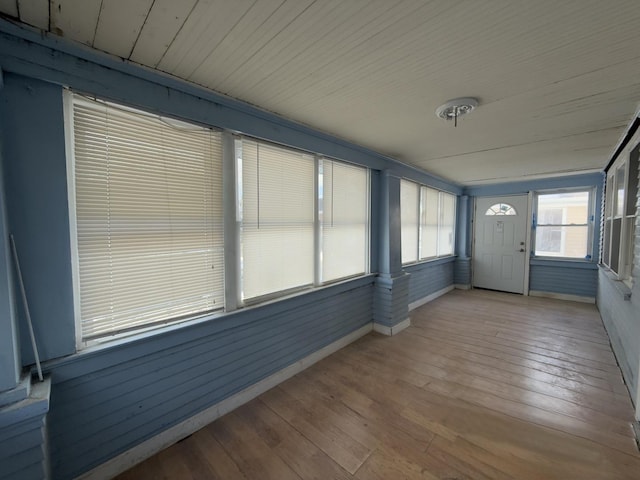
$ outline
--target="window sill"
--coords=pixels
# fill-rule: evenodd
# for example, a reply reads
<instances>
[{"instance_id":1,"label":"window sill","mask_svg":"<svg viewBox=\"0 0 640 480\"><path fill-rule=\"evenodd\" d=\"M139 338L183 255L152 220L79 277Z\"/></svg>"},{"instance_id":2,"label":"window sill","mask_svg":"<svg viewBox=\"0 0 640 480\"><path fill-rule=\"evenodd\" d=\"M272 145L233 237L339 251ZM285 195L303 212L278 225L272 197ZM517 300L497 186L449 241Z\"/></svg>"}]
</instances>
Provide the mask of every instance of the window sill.
<instances>
[{"instance_id":1,"label":"window sill","mask_svg":"<svg viewBox=\"0 0 640 480\"><path fill-rule=\"evenodd\" d=\"M598 265L600 270L606 278L610 281L612 286L617 290L622 297L624 301L631 301L632 290L624 281L617 278L616 274L611 271L608 267L602 265Z\"/></svg>"},{"instance_id":2,"label":"window sill","mask_svg":"<svg viewBox=\"0 0 640 480\"><path fill-rule=\"evenodd\" d=\"M125 337L109 340L79 349L73 354L43 362L43 371L48 372L55 368L71 367L85 373L104 367L103 358L110 357L114 359L111 363L116 363L137 358L209 335L221 333L226 330L235 328L294 309L300 305L317 301L326 297L337 295L355 288L373 283L377 273L371 273L364 275L301 291L266 302L227 312L218 311L207 315L156 328L143 332L137 332Z\"/></svg>"},{"instance_id":3,"label":"window sill","mask_svg":"<svg viewBox=\"0 0 640 480\"><path fill-rule=\"evenodd\" d=\"M555 266L567 268L597 270L598 266L592 260L582 259L577 259L558 257L539 257L531 256L530 265L547 266Z\"/></svg>"},{"instance_id":4,"label":"window sill","mask_svg":"<svg viewBox=\"0 0 640 480\"><path fill-rule=\"evenodd\" d=\"M409 269L413 267L418 267L422 265L435 265L439 264L448 263L455 261L457 257L456 255L450 255L446 256L420 260L415 262L407 263L402 265L403 270L409 268Z\"/></svg>"}]
</instances>

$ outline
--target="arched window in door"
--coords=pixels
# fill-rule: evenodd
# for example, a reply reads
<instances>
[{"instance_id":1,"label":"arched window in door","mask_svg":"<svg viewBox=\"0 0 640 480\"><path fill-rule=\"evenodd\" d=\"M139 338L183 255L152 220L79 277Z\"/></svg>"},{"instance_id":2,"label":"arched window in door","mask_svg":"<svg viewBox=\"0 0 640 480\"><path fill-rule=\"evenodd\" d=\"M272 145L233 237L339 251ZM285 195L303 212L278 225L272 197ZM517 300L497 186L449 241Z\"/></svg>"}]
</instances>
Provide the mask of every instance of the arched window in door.
<instances>
[{"instance_id":1,"label":"arched window in door","mask_svg":"<svg viewBox=\"0 0 640 480\"><path fill-rule=\"evenodd\" d=\"M512 205L505 203L497 203L488 208L485 214L486 216L503 215L518 215L515 209Z\"/></svg>"}]
</instances>

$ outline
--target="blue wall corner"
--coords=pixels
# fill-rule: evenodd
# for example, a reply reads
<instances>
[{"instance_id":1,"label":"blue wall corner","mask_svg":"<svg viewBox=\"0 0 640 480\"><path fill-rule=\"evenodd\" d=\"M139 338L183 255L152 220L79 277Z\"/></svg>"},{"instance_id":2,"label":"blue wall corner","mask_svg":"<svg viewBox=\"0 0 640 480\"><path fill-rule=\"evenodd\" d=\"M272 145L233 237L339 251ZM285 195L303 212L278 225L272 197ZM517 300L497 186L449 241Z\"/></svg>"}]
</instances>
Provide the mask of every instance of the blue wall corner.
<instances>
[{"instance_id":1,"label":"blue wall corner","mask_svg":"<svg viewBox=\"0 0 640 480\"><path fill-rule=\"evenodd\" d=\"M37 80L6 74L4 87L0 92L1 112L6 199L9 233L14 235L40 356L42 361L73 353L75 349L74 325L67 187L67 182L62 90L59 86ZM19 301L16 309L19 315L22 360L25 365L35 363L22 305Z\"/></svg>"},{"instance_id":2,"label":"blue wall corner","mask_svg":"<svg viewBox=\"0 0 640 480\"><path fill-rule=\"evenodd\" d=\"M3 332L0 336L0 392L15 388L19 380L21 368L21 360L18 328L13 299L13 288L11 270L11 262L6 207L5 193L4 170L2 160L2 147L4 143L0 137L0 332Z\"/></svg>"}]
</instances>

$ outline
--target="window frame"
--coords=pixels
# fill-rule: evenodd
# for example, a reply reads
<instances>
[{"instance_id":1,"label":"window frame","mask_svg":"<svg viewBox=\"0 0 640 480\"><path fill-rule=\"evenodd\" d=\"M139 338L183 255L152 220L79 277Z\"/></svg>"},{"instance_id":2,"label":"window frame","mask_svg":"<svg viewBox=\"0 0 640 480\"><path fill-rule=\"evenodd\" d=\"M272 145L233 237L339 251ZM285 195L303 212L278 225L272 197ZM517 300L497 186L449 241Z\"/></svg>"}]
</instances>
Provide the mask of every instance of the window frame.
<instances>
[{"instance_id":1,"label":"window frame","mask_svg":"<svg viewBox=\"0 0 640 480\"><path fill-rule=\"evenodd\" d=\"M243 140L267 145L288 152L293 152L299 154L313 156L314 168L314 187L312 191L314 206L314 217L313 221L314 239L313 278L311 282L285 289L266 293L255 297L244 298L242 280L244 273L241 266L238 267L238 285L235 294L237 308L253 306L279 299L344 281L365 276L371 273L371 202L371 169L362 165L325 155L315 154L311 152L246 135L234 135L235 150L234 163L235 172L242 171L242 151L242 144ZM320 178L322 174L319 167L322 162L330 162L339 163L364 170L366 177L366 224L365 228L366 236L363 252L365 259L365 271L342 277L322 281L323 219L319 211L321 206L320 197ZM237 174L235 180L236 197L234 217L238 219L240 231L239 235L236 239L236 252L243 251L241 245L243 213L242 184L242 174ZM240 252L238 265L242 264Z\"/></svg>"},{"instance_id":2,"label":"window frame","mask_svg":"<svg viewBox=\"0 0 640 480\"><path fill-rule=\"evenodd\" d=\"M640 142L632 142L609 167L605 173L604 183L602 233L600 265L607 269L614 278L624 282L629 288L633 287L634 250L637 218L638 214L637 197L639 185L638 173L640 160ZM624 177L623 182L620 182L620 171ZM620 195L622 185L622 198Z\"/></svg>"},{"instance_id":3,"label":"window frame","mask_svg":"<svg viewBox=\"0 0 640 480\"><path fill-rule=\"evenodd\" d=\"M569 188L546 189L533 192L533 203L532 214L533 216L531 234L531 258L559 261L593 262L593 243L595 227L595 223L596 187L573 187ZM556 227L560 228L569 227L587 227L587 250L584 257L574 257L559 255L541 255L536 253L536 245L537 231L538 227ZM580 192L588 193L587 208L587 219L586 223L567 223L563 220L563 223L543 224L538 224L539 212L539 200L540 196L557 194L574 193L582 193ZM565 237L561 232L561 244L564 245ZM563 218L564 220L565 214L563 211Z\"/></svg>"},{"instance_id":4,"label":"window frame","mask_svg":"<svg viewBox=\"0 0 640 480\"><path fill-rule=\"evenodd\" d=\"M65 124L65 145L67 153L67 189L71 253L76 350L80 351L90 347L104 347L145 337L191 324L214 320L239 309L258 305L291 297L299 294L357 278L364 277L371 274L372 184L372 168L352 162L295 148L218 128L187 119L183 120L179 117L161 115L143 107L131 106L121 102L97 98L93 95L67 89L63 90L63 109ZM80 260L78 246L78 225L75 182L74 95L85 96L131 112L193 125L221 133L223 191L221 197L223 240L223 269L224 273L223 300L224 307L201 313L168 319L161 322L156 322L90 339L83 339L82 316L80 298ZM238 155L242 154L242 138L256 142L265 143L284 150L297 152L314 157L313 188L309 193L313 200L313 219L314 229L313 264L314 278L310 284L270 293L243 302L241 297L242 287L242 273L240 242L242 203L240 186L242 173L238 168ZM360 169L365 176L366 189L362 204L366 206L364 236L365 242L361 252L364 259L364 271L337 278L322 281L322 217L320 213L320 168L322 162L331 162Z\"/></svg>"},{"instance_id":5,"label":"window frame","mask_svg":"<svg viewBox=\"0 0 640 480\"><path fill-rule=\"evenodd\" d=\"M417 226L417 237L416 254L411 256L416 260L403 261L401 265L406 266L452 257L455 257L457 226L458 204L458 195L450 192L419 183L409 179L402 178L400 182L401 190L403 184L408 185L417 186L416 205L411 208L411 213L417 211L417 219L414 221ZM435 214L437 223L435 236L436 242L434 249L436 253L435 255L423 256L423 242L426 225L424 221L426 217L424 209L426 197L430 190L437 193L437 208ZM445 223L444 214L444 195L450 195L453 199L453 206L451 253L439 254L440 246L441 229ZM402 200L402 189L400 197L401 203L400 208L401 216L403 215ZM400 244L402 245L403 229L401 220L400 224L401 232L401 240Z\"/></svg>"},{"instance_id":6,"label":"window frame","mask_svg":"<svg viewBox=\"0 0 640 480\"><path fill-rule=\"evenodd\" d=\"M219 315L224 310L224 250L221 255L222 261L214 264L223 271L220 275L222 290L211 288L210 293L220 293L222 302L212 308L176 315L170 315L165 318L155 318L148 321L135 321L133 316L130 324L122 322L119 328L110 329L102 333L87 334L84 325L87 319L83 317L82 302L81 268L78 215L77 186L76 127L75 122L76 102L80 109L102 104L115 113L122 116L115 124L122 121L135 123L138 118L163 123L170 127L175 126L178 138L180 129L194 130L218 135L217 141L222 141L222 130L191 121L168 117L145 110L74 91L63 89L63 105L65 125L65 136L68 210L69 214L70 242L75 334L77 350L112 341L190 321ZM222 182L220 182L219 198L210 198L214 202L208 207L214 210L218 208L223 211L223 201ZM220 216L219 240L222 249L224 244L224 218ZM163 255L170 251L152 249L146 254ZM185 252L171 248L171 256L183 257ZM129 230L120 230L120 235L133 235ZM110 322L105 322L105 327L119 323L114 319ZM184 197L177 196L178 205L182 205ZM159 154L157 163L161 166L163 154ZM138 230L141 235L147 235L150 230ZM211 157L212 164L208 166L213 168L216 161L215 157ZM149 128L142 119L141 128ZM146 303L146 307L153 307L156 303ZM121 255L122 251L116 249L115 256ZM206 228L201 231L206 239L207 233ZM215 222L217 216L206 217ZM197 250L207 246L198 244ZM218 158L221 166L224 159ZM128 205L134 205L133 198ZM88 145L95 143L90 139ZM125 265L131 260L124 260ZM152 146L157 148L156 144L151 143ZM204 206L203 213L208 210ZM188 304L182 303L183 308ZM149 146L145 152L149 153ZM120 159L116 156L116 162ZM192 247L188 249L194 251Z\"/></svg>"}]
</instances>

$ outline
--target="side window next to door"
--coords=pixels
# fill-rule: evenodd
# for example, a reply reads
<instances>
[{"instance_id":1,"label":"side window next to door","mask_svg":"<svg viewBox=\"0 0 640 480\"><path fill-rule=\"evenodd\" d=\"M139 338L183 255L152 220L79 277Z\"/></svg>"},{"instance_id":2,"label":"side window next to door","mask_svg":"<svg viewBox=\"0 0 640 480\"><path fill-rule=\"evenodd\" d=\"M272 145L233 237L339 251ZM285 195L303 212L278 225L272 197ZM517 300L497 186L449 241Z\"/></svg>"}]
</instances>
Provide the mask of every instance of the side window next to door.
<instances>
[{"instance_id":1,"label":"side window next to door","mask_svg":"<svg viewBox=\"0 0 640 480\"><path fill-rule=\"evenodd\" d=\"M538 256L590 260L592 256L591 247L593 235L594 214L593 197L593 190L563 190L565 191L539 192L535 194L534 213L534 254Z\"/></svg>"}]
</instances>

